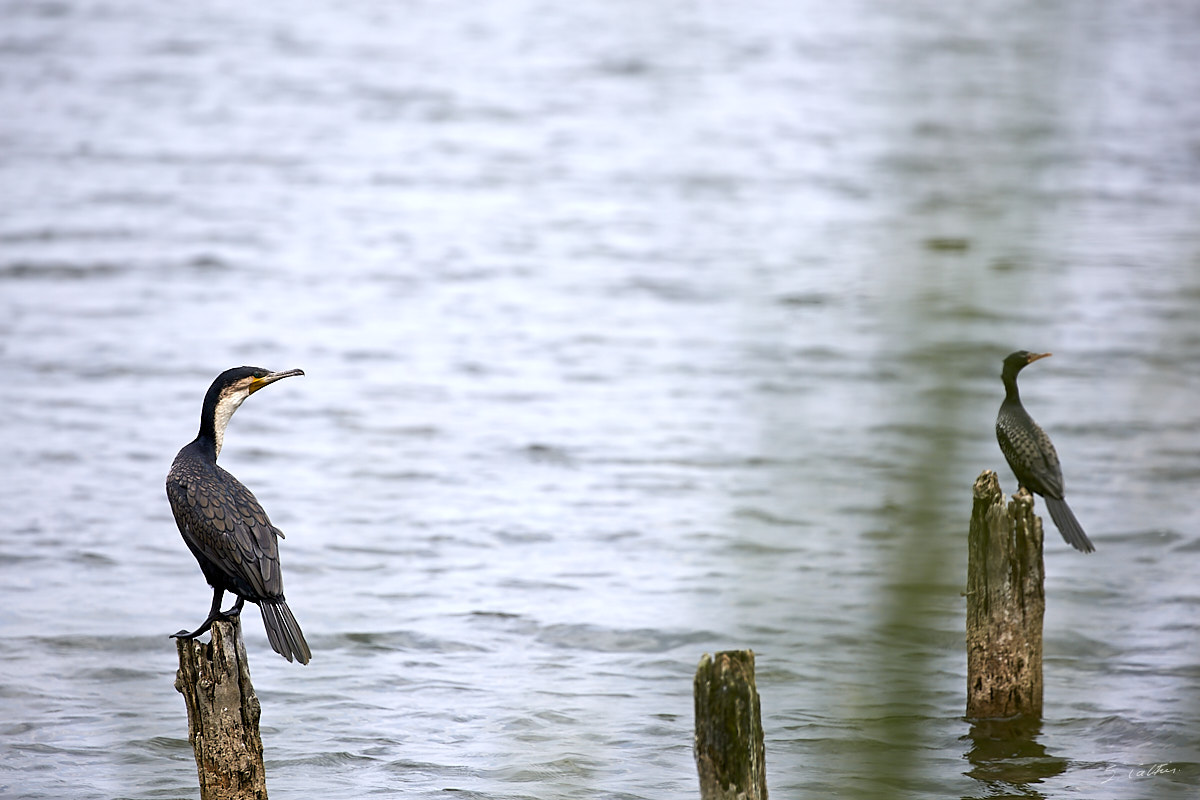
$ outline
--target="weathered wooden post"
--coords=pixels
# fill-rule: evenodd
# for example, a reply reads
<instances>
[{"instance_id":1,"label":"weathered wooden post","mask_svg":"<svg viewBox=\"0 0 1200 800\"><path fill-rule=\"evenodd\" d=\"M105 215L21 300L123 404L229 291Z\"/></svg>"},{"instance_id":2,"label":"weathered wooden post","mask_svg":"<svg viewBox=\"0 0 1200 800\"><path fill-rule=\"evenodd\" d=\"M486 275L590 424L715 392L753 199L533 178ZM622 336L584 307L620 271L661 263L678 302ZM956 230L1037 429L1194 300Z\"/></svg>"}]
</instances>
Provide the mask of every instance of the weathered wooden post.
<instances>
[{"instance_id":1,"label":"weathered wooden post","mask_svg":"<svg viewBox=\"0 0 1200 800\"><path fill-rule=\"evenodd\" d=\"M699 774L701 800L768 800L765 766L765 750L761 718L760 700L755 683L755 658L752 650L718 652L712 658L706 653L701 660L694 681L695 732L694 753Z\"/></svg>"},{"instance_id":2,"label":"weathered wooden post","mask_svg":"<svg viewBox=\"0 0 1200 800\"><path fill-rule=\"evenodd\" d=\"M1043 620L1045 608L1042 522L1033 512L1033 497L1023 488L1006 506L996 473L987 469L976 479L968 542L967 631L968 680L966 714L968 718L995 718L1022 715L1041 717L1043 703Z\"/></svg>"},{"instance_id":3,"label":"weathered wooden post","mask_svg":"<svg viewBox=\"0 0 1200 800\"><path fill-rule=\"evenodd\" d=\"M240 617L213 622L210 644L184 639L176 641L180 665L175 684L176 689L183 694L187 708L190 741L193 747L199 775L201 800L267 800L262 744L259 731L260 705L251 683L246 652L240 629Z\"/></svg>"}]
</instances>

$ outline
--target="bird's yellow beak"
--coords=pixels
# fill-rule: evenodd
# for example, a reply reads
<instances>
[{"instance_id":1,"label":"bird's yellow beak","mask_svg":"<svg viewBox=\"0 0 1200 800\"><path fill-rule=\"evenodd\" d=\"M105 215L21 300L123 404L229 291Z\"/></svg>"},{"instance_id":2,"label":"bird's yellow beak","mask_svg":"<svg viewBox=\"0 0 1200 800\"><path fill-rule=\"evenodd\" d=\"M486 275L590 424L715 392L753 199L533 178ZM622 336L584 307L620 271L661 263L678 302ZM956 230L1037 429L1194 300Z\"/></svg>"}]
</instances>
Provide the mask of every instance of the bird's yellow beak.
<instances>
[{"instance_id":1,"label":"bird's yellow beak","mask_svg":"<svg viewBox=\"0 0 1200 800\"><path fill-rule=\"evenodd\" d=\"M1041 353L1039 354L1031 354L1029 355L1027 363L1032 363L1032 362L1043 358L1050 357L1053 353Z\"/></svg>"},{"instance_id":2,"label":"bird's yellow beak","mask_svg":"<svg viewBox=\"0 0 1200 800\"><path fill-rule=\"evenodd\" d=\"M302 369L294 369L290 370L271 373L260 378L256 378L251 382L248 393L252 394L262 388L283 378L295 376L301 376L305 374Z\"/></svg>"}]
</instances>

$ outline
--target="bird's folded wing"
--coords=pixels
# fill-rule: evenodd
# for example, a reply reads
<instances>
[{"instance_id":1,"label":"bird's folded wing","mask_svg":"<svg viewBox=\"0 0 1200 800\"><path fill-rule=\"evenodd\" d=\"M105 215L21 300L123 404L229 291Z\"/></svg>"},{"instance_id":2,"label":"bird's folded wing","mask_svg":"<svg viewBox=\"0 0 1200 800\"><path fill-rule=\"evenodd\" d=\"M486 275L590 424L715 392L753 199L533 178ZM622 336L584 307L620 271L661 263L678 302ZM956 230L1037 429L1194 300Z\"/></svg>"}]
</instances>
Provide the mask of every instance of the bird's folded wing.
<instances>
[{"instance_id":1,"label":"bird's folded wing","mask_svg":"<svg viewBox=\"0 0 1200 800\"><path fill-rule=\"evenodd\" d=\"M181 532L194 547L236 583L246 585L256 597L269 598L282 595L282 583L276 537L282 535L271 523L252 492L230 474L217 467L222 479L216 482L194 475L182 476L168 485L168 496Z\"/></svg>"}]
</instances>

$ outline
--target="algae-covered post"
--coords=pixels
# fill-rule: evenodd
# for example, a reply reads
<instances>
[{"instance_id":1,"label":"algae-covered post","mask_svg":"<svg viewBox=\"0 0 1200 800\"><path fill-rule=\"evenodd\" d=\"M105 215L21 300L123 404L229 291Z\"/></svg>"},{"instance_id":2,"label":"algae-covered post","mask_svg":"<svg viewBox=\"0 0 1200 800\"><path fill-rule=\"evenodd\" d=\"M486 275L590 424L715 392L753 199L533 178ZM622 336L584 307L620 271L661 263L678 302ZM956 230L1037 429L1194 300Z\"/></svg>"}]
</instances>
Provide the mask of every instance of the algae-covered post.
<instances>
[{"instance_id":1,"label":"algae-covered post","mask_svg":"<svg viewBox=\"0 0 1200 800\"><path fill-rule=\"evenodd\" d=\"M694 680L695 731L694 750L700 782L700 800L767 800L764 741L761 720L760 700L755 683L755 658L752 650L718 652L713 656L703 655Z\"/></svg>"},{"instance_id":2,"label":"algae-covered post","mask_svg":"<svg viewBox=\"0 0 1200 800\"><path fill-rule=\"evenodd\" d=\"M206 644L190 639L176 640L180 665L174 687L183 694L187 708L190 741L194 751L199 776L201 800L267 800L262 744L259 731L260 705L251 683L246 653L238 617L213 621L211 643Z\"/></svg>"},{"instance_id":3,"label":"algae-covered post","mask_svg":"<svg viewBox=\"0 0 1200 800\"><path fill-rule=\"evenodd\" d=\"M976 480L968 543L967 618L966 631L968 680L966 714L969 718L995 718L1022 715L1041 717L1043 701L1043 620L1045 608L1042 522L1033 512L1033 498L1023 488L1007 505L995 472L986 469Z\"/></svg>"}]
</instances>

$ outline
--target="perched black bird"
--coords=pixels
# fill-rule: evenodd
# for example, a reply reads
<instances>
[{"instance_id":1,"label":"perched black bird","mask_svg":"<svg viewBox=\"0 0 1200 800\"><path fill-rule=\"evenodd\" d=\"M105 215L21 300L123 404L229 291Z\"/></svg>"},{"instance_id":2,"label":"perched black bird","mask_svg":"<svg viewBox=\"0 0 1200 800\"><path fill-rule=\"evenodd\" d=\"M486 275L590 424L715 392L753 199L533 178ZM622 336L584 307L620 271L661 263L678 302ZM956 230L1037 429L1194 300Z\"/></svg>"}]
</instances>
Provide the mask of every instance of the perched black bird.
<instances>
[{"instance_id":1,"label":"perched black bird","mask_svg":"<svg viewBox=\"0 0 1200 800\"><path fill-rule=\"evenodd\" d=\"M263 368L240 367L227 370L215 378L204 399L198 437L180 450L167 476L166 492L180 532L199 563L207 582L215 589L208 617L197 631L173 633L174 638L195 638L209 630L214 620L239 614L246 599L259 605L268 638L273 649L289 660L307 664L312 655L300 628L285 601L277 542L284 534L273 526L252 492L215 462L223 444L225 429L234 412L249 395L282 378L305 374L299 369L273 373ZM239 596L231 611L221 613L221 599L226 590Z\"/></svg>"},{"instance_id":2,"label":"perched black bird","mask_svg":"<svg viewBox=\"0 0 1200 800\"><path fill-rule=\"evenodd\" d=\"M1028 414L1021 403L1017 383L1017 374L1029 363L1051 355L1017 351L1004 358L1002 376L1006 392L1005 398L1000 407L996 423L996 432L1000 447L1010 467L1017 477L1019 485L1044 498L1048 510L1065 541L1080 551L1092 553L1095 549L1064 499L1063 480L1059 460L1054 447L1046 433Z\"/></svg>"}]
</instances>

